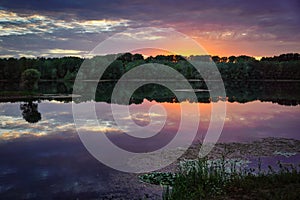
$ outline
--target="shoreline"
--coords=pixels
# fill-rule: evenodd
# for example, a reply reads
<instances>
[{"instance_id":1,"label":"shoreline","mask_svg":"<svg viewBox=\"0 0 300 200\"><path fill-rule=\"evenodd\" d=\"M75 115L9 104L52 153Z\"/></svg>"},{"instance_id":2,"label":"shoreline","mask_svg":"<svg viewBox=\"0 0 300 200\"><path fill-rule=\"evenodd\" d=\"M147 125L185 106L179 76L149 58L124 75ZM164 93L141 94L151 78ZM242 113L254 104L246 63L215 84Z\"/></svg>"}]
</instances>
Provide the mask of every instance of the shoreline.
<instances>
[{"instance_id":1,"label":"shoreline","mask_svg":"<svg viewBox=\"0 0 300 200\"><path fill-rule=\"evenodd\" d=\"M300 154L300 140L293 139L279 138L269 137L247 143L239 143L235 142L231 143L218 143L213 149L208 156L208 158L213 160L221 158L225 148L226 158L229 159L244 159L248 160L249 156L259 158L265 158L273 156L279 156L273 153L279 152L286 153L297 153L294 155L278 155L283 157L288 156L292 157ZM121 173L112 177L111 185L119 187L126 182L127 188L139 188L138 190L140 195L144 195L148 197L147 199L152 200L160 199L163 192L163 187L159 185L149 184L151 183L142 182L139 178L139 176L146 173L135 174ZM185 160L193 160L197 159L200 144L195 144L187 150L185 154L174 163L162 169L155 171L156 172L176 172L179 162ZM132 195L136 195L133 191Z\"/></svg>"}]
</instances>

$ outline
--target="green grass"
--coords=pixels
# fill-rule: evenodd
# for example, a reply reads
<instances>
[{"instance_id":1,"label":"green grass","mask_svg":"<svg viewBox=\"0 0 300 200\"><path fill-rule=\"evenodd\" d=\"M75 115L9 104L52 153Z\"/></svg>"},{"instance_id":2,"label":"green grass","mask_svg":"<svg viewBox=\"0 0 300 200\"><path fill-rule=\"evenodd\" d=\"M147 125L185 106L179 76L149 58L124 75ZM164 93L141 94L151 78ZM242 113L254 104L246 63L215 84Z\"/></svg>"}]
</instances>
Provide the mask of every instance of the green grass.
<instances>
[{"instance_id":1,"label":"green grass","mask_svg":"<svg viewBox=\"0 0 300 200\"><path fill-rule=\"evenodd\" d=\"M253 174L249 174L245 176L240 176L240 177L229 182L224 189L227 198L232 199L245 199L249 197L253 199L267 199L271 200L288 199L299 199L300 193L300 173L299 168L292 165L284 166L280 163L278 163L279 171L275 172L270 166L268 172L259 172L257 175ZM218 199L224 199L219 197Z\"/></svg>"},{"instance_id":2,"label":"green grass","mask_svg":"<svg viewBox=\"0 0 300 200\"><path fill-rule=\"evenodd\" d=\"M284 166L280 163L278 163L279 170L275 170L270 167L268 171L262 171L260 160L256 169L247 169L242 165L237 165L238 161L227 160L223 159L215 161L210 161L206 159L200 159L196 161L190 161L180 162L178 173L151 173L140 176L140 179L145 182L161 185L164 187L163 198L165 200L182 200L217 199L217 200L226 199L268 199L272 200L283 199L299 199L300 193L300 172L298 168L291 165L287 166Z\"/></svg>"},{"instance_id":3,"label":"green grass","mask_svg":"<svg viewBox=\"0 0 300 200\"><path fill-rule=\"evenodd\" d=\"M194 163L190 161L186 162L181 162L176 178L173 185L169 188L166 187L165 191L163 196L165 200L174 199L192 199L190 200L199 199L205 199L224 194L224 188L228 183L235 176L235 171L228 172L228 164L224 160L220 162L210 162L206 159L200 159Z\"/></svg>"},{"instance_id":4,"label":"green grass","mask_svg":"<svg viewBox=\"0 0 300 200\"><path fill-rule=\"evenodd\" d=\"M299 199L300 193L300 175L298 171L298 173L290 172L283 172L285 173L273 174L262 175L256 176L247 176L243 178L239 179L232 180L224 189L225 196L219 196L214 199L224 199L224 197L228 199L245 199L249 198L254 199L276 200L283 199Z\"/></svg>"}]
</instances>

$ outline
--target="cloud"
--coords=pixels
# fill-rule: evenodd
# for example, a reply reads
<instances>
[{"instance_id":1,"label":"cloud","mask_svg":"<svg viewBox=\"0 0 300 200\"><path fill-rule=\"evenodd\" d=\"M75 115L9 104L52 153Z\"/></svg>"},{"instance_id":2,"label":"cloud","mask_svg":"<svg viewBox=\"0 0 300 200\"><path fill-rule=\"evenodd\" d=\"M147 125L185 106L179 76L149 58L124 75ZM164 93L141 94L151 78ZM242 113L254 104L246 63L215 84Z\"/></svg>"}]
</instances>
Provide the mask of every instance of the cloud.
<instances>
[{"instance_id":1,"label":"cloud","mask_svg":"<svg viewBox=\"0 0 300 200\"><path fill-rule=\"evenodd\" d=\"M123 19L114 20L106 19L83 20L77 19L71 19L67 20L58 18L53 16L50 17L42 14L30 14L18 13L7 10L0 10L0 26L1 30L0 35L1 40L0 45L1 50L0 57L16 56L20 57L24 56L28 57L39 56L82 56L93 48L95 39L104 38L107 32L108 33L116 31L118 27L127 27L130 21Z\"/></svg>"},{"instance_id":2,"label":"cloud","mask_svg":"<svg viewBox=\"0 0 300 200\"><path fill-rule=\"evenodd\" d=\"M46 16L34 14L35 15L29 15L23 16L11 11L4 10L0 10L0 25L1 29L0 36L19 35L31 34L48 33L52 33L56 31L61 29L70 30L75 30L75 32L85 33L94 33L106 31L112 31L115 27L122 26L127 27L129 20L119 19L121 20L109 20L105 19L95 20L77 20L71 19L73 20L68 21L52 18Z\"/></svg>"},{"instance_id":3,"label":"cloud","mask_svg":"<svg viewBox=\"0 0 300 200\"><path fill-rule=\"evenodd\" d=\"M75 50L61 49L51 49L47 52L50 54L72 54L76 55L74 54L80 54L85 52L83 51Z\"/></svg>"},{"instance_id":4,"label":"cloud","mask_svg":"<svg viewBox=\"0 0 300 200\"><path fill-rule=\"evenodd\" d=\"M13 1L3 0L0 4L2 9L0 13L0 24L1 28L0 37L0 45L11 50L22 50L24 55L31 51L39 51L43 49L64 49L84 51L93 49L94 45L115 33L130 28L148 27L171 28L184 33L196 39L210 49L231 53L240 52L242 48L247 53L254 54L256 48L266 55L272 53L286 51L299 51L299 47L300 17L298 10L300 3L296 0L279 1L281 0L267 1L254 0L250 1L239 1L235 0L219 1L215 0L187 1L176 0L171 2L167 1L162 2L157 0L149 1L115 1L101 0L73 1L69 0L63 1L37 1L31 0L25 1L17 0ZM163 36L151 33L130 35L130 37L146 37L150 40L156 40ZM13 54L5 51L1 55ZM55 56L58 54L50 54Z\"/></svg>"}]
</instances>

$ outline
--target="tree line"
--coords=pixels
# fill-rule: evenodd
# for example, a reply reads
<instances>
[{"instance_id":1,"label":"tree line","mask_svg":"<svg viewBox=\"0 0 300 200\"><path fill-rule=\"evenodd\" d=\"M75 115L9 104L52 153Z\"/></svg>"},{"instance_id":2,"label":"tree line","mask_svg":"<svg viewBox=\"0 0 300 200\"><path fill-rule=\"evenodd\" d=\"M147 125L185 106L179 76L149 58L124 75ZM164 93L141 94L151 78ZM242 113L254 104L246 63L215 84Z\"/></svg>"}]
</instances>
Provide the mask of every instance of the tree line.
<instances>
[{"instance_id":1,"label":"tree line","mask_svg":"<svg viewBox=\"0 0 300 200\"><path fill-rule=\"evenodd\" d=\"M297 53L290 53L272 57L264 57L260 60L245 55L224 57L203 55L186 57L178 55L162 55L152 56L145 58L140 54L124 53L126 54L110 55L104 56L110 60L114 60L105 71L101 79L119 79L125 73L137 66L147 63L158 63L170 66L189 79L201 79L199 72L193 67L191 63L196 62L207 62L214 61L220 72L223 80L249 80L254 79L258 80L265 79L286 79L293 80L300 79L300 55ZM96 57L83 59L78 57L46 58L27 58L23 57L18 59L16 58L4 58L0 59L0 80L9 80L20 81L23 72L28 69L35 69L39 71L41 80L74 80L83 62L92 67L80 77L88 79L96 74L95 70L103 68L103 56L94 56Z\"/></svg>"},{"instance_id":2,"label":"tree line","mask_svg":"<svg viewBox=\"0 0 300 200\"><path fill-rule=\"evenodd\" d=\"M300 105L300 82L296 81L292 82L284 81L267 81L263 82L259 81L246 81L242 82L238 81L226 81L224 84L226 91L227 101L232 102L245 103L258 100L263 101L277 103L281 105ZM149 100L154 100L158 102L176 102L178 101L173 93L167 88L163 86L155 84L147 84L137 89L132 96L130 103L138 104L143 102L145 98ZM58 81L52 82L49 81L45 82L40 82L37 92L41 94L72 94L73 86L71 82L67 81ZM95 100L98 102L104 102L111 103L112 92L115 87L116 81L104 81L99 83L95 95ZM207 103L214 101L208 92L197 92L196 94L199 103ZM9 91L13 88L18 88L19 84L15 82L12 83L8 82L0 82L0 89ZM207 89L205 82L200 81L191 82L191 87L198 89ZM18 99L10 98L0 98L0 102L11 102L28 101L28 98L24 97L24 99L16 98ZM89 82L82 82L82 87L85 89L93 89L93 83ZM50 96L49 100L54 99L58 101L65 102L73 101L71 98L56 98ZM86 99L83 97L78 98L78 102L89 101L92 99ZM40 98L31 98L32 101L38 101ZM124 83L124 87L126 87L126 83Z\"/></svg>"}]
</instances>

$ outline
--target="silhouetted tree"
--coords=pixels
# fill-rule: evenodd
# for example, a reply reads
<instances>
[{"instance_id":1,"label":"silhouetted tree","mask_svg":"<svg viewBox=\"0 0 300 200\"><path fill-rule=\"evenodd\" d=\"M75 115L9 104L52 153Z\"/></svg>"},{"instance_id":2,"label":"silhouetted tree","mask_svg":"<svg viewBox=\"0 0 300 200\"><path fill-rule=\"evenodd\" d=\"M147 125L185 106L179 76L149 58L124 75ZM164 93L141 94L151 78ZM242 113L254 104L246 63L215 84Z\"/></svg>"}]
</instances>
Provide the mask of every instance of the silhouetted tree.
<instances>
[{"instance_id":1,"label":"silhouetted tree","mask_svg":"<svg viewBox=\"0 0 300 200\"><path fill-rule=\"evenodd\" d=\"M255 61L255 58L253 57L248 56L244 55L240 55L242 56L238 56L236 59L236 62L244 62Z\"/></svg>"},{"instance_id":2,"label":"silhouetted tree","mask_svg":"<svg viewBox=\"0 0 300 200\"><path fill-rule=\"evenodd\" d=\"M40 78L40 72L35 69L27 69L22 73L21 82L22 87L27 90L33 90L38 88L38 82Z\"/></svg>"},{"instance_id":3,"label":"silhouetted tree","mask_svg":"<svg viewBox=\"0 0 300 200\"><path fill-rule=\"evenodd\" d=\"M220 57L218 56L213 56L211 57L212 59L215 63L219 63L220 61Z\"/></svg>"},{"instance_id":4,"label":"silhouetted tree","mask_svg":"<svg viewBox=\"0 0 300 200\"><path fill-rule=\"evenodd\" d=\"M234 63L235 61L236 63L236 58L237 60L236 56L231 56L229 57L228 58L228 62Z\"/></svg>"},{"instance_id":5,"label":"silhouetted tree","mask_svg":"<svg viewBox=\"0 0 300 200\"><path fill-rule=\"evenodd\" d=\"M133 55L132 56L132 61L140 60L144 60L144 58L142 54L135 54Z\"/></svg>"},{"instance_id":6,"label":"silhouetted tree","mask_svg":"<svg viewBox=\"0 0 300 200\"><path fill-rule=\"evenodd\" d=\"M220 60L220 62L226 63L228 60L228 58L226 57L221 57Z\"/></svg>"},{"instance_id":7,"label":"silhouetted tree","mask_svg":"<svg viewBox=\"0 0 300 200\"><path fill-rule=\"evenodd\" d=\"M35 123L41 120L41 114L42 113L38 112L38 104L31 101L27 103L25 103L20 105L20 110L21 108L23 118L28 122L31 123Z\"/></svg>"}]
</instances>

